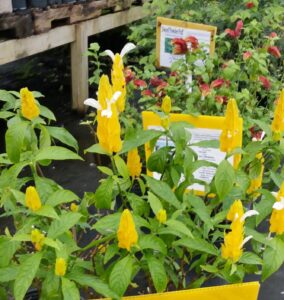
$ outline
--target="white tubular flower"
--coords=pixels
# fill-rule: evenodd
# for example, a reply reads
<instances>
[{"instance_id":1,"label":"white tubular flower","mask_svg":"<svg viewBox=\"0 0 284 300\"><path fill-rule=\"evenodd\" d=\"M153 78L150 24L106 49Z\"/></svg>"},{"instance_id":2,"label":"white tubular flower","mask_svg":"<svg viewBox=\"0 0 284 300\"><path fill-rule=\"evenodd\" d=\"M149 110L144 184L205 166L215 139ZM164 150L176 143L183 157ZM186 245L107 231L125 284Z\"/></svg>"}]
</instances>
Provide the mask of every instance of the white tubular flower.
<instances>
[{"instance_id":1,"label":"white tubular flower","mask_svg":"<svg viewBox=\"0 0 284 300\"><path fill-rule=\"evenodd\" d=\"M115 103L118 99L120 97L121 93L120 91L116 91L113 95L111 99L106 99L107 105L107 109L103 110L102 109L101 115L107 117L107 118L111 118L112 114L112 112L111 105Z\"/></svg>"},{"instance_id":2,"label":"white tubular flower","mask_svg":"<svg viewBox=\"0 0 284 300\"><path fill-rule=\"evenodd\" d=\"M243 220L244 222L246 218L256 215L259 215L259 212L255 210L250 210L245 213L244 214L241 218L240 220L243 222Z\"/></svg>"},{"instance_id":3,"label":"white tubular flower","mask_svg":"<svg viewBox=\"0 0 284 300\"><path fill-rule=\"evenodd\" d=\"M120 57L123 58L127 53L136 48L136 46L132 43L127 43L123 48L120 53ZM110 50L109 49L104 51L106 55L108 55L112 60L113 62L114 60L115 54Z\"/></svg>"},{"instance_id":4,"label":"white tubular flower","mask_svg":"<svg viewBox=\"0 0 284 300\"><path fill-rule=\"evenodd\" d=\"M84 104L92 107L98 110L101 110L102 108L100 104L97 100L92 98L89 98L85 100L84 103Z\"/></svg>"},{"instance_id":5,"label":"white tubular flower","mask_svg":"<svg viewBox=\"0 0 284 300\"><path fill-rule=\"evenodd\" d=\"M240 248L244 248L243 247L249 240L253 238L253 236L251 235L247 237L243 240L243 241Z\"/></svg>"},{"instance_id":6,"label":"white tubular flower","mask_svg":"<svg viewBox=\"0 0 284 300\"><path fill-rule=\"evenodd\" d=\"M284 209L284 197L280 197L280 201L276 201L273 205L273 209L279 210L279 211Z\"/></svg>"}]
</instances>

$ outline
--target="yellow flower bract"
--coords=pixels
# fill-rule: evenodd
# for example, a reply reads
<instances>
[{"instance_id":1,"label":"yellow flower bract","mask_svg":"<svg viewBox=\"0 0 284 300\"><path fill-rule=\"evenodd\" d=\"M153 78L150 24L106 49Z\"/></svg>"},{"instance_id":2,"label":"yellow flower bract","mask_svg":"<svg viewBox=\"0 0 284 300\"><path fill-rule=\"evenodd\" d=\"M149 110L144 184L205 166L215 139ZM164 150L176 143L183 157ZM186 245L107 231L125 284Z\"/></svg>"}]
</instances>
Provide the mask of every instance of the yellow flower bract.
<instances>
[{"instance_id":1,"label":"yellow flower bract","mask_svg":"<svg viewBox=\"0 0 284 300\"><path fill-rule=\"evenodd\" d=\"M225 117L224 128L223 126L222 132L220 138L220 150L224 152L230 152L236 148L238 147L239 137L238 137L240 133L239 130L239 116L237 104L235 99L230 99L228 102Z\"/></svg>"},{"instance_id":2,"label":"yellow flower bract","mask_svg":"<svg viewBox=\"0 0 284 300\"><path fill-rule=\"evenodd\" d=\"M28 88L22 88L20 91L21 107L21 111L23 116L27 119L32 120L37 117L39 116L40 112L39 108L36 103L35 99L32 93L32 92L29 91Z\"/></svg>"},{"instance_id":3,"label":"yellow flower bract","mask_svg":"<svg viewBox=\"0 0 284 300\"><path fill-rule=\"evenodd\" d=\"M122 213L119 226L117 233L118 241L118 247L126 249L127 249L129 252L131 247L137 243L138 239L138 235L136 230L135 225L131 212L127 209L125 209Z\"/></svg>"},{"instance_id":4,"label":"yellow flower bract","mask_svg":"<svg viewBox=\"0 0 284 300\"><path fill-rule=\"evenodd\" d=\"M40 209L42 205L41 202L39 195L36 190L35 187L31 186L29 186L26 190L25 199L25 203L28 208L33 211L36 211Z\"/></svg>"},{"instance_id":5,"label":"yellow flower bract","mask_svg":"<svg viewBox=\"0 0 284 300\"><path fill-rule=\"evenodd\" d=\"M127 166L129 173L132 178L139 177L141 173L142 165L138 151L138 149L136 148L128 152L127 159Z\"/></svg>"},{"instance_id":6,"label":"yellow flower bract","mask_svg":"<svg viewBox=\"0 0 284 300\"><path fill-rule=\"evenodd\" d=\"M112 80L113 89L116 91L120 91L122 93L121 94L116 103L117 108L119 112L123 112L125 108L126 94L126 82L123 71L124 69L123 61L120 55L119 53L115 54L113 63L111 76Z\"/></svg>"},{"instance_id":7,"label":"yellow flower bract","mask_svg":"<svg viewBox=\"0 0 284 300\"><path fill-rule=\"evenodd\" d=\"M67 264L64 258L58 258L56 259L55 268L55 274L58 276L64 276L66 272L67 266Z\"/></svg>"},{"instance_id":8,"label":"yellow flower bract","mask_svg":"<svg viewBox=\"0 0 284 300\"><path fill-rule=\"evenodd\" d=\"M247 194L252 195L255 197L258 197L259 195L259 193L256 193L256 190L260 189L262 186L262 182L264 170L264 159L262 153L258 153L256 156L256 158L260 160L261 164L261 168L260 173L257 177L251 180L250 185L247 191Z\"/></svg>"},{"instance_id":9,"label":"yellow flower bract","mask_svg":"<svg viewBox=\"0 0 284 300\"><path fill-rule=\"evenodd\" d=\"M75 203L72 203L70 206L70 210L73 212L77 212L79 210L79 206Z\"/></svg>"},{"instance_id":10,"label":"yellow flower bract","mask_svg":"<svg viewBox=\"0 0 284 300\"><path fill-rule=\"evenodd\" d=\"M39 251L41 250L44 243L45 237L45 235L37 229L33 229L31 232L31 240L36 250Z\"/></svg>"},{"instance_id":11,"label":"yellow flower bract","mask_svg":"<svg viewBox=\"0 0 284 300\"><path fill-rule=\"evenodd\" d=\"M172 104L171 98L169 96L165 96L162 101L162 107L161 105L162 110L165 114L169 114L171 112Z\"/></svg>"},{"instance_id":12,"label":"yellow flower bract","mask_svg":"<svg viewBox=\"0 0 284 300\"><path fill-rule=\"evenodd\" d=\"M162 224L166 223L167 219L167 213L165 209L160 209L156 216L157 220Z\"/></svg>"},{"instance_id":13,"label":"yellow flower bract","mask_svg":"<svg viewBox=\"0 0 284 300\"><path fill-rule=\"evenodd\" d=\"M270 226L269 230L271 233L275 233L278 235L283 234L284 232L284 209L279 210L273 209L272 212L270 219ZM281 197L282 199L284 196L284 184L283 182L278 193L276 197L276 201L281 201Z\"/></svg>"},{"instance_id":14,"label":"yellow flower bract","mask_svg":"<svg viewBox=\"0 0 284 300\"><path fill-rule=\"evenodd\" d=\"M101 111L107 108L107 104L106 99L111 100L113 93L113 89L109 82L108 76L103 75L100 80L99 84L98 95L98 100L101 106L102 110L98 110L98 114L97 119L98 120L97 133L99 143L107 152L111 154L114 152L119 152L122 146L122 142L120 136L121 129L118 117L117 109L115 103L111 105L112 115L110 118L101 115Z\"/></svg>"},{"instance_id":15,"label":"yellow flower bract","mask_svg":"<svg viewBox=\"0 0 284 300\"><path fill-rule=\"evenodd\" d=\"M284 120L284 89L282 89L274 112L274 118L272 122L271 128L273 133L273 137L275 141L279 141L281 137L281 134L283 130Z\"/></svg>"},{"instance_id":16,"label":"yellow flower bract","mask_svg":"<svg viewBox=\"0 0 284 300\"><path fill-rule=\"evenodd\" d=\"M224 259L228 259L235 263L239 260L243 252L242 247L244 239L244 221L241 219L244 214L244 211L242 203L240 200L236 200L231 206L227 218L228 220L232 221L231 226L231 231L224 235L224 242L221 247L221 254Z\"/></svg>"}]
</instances>

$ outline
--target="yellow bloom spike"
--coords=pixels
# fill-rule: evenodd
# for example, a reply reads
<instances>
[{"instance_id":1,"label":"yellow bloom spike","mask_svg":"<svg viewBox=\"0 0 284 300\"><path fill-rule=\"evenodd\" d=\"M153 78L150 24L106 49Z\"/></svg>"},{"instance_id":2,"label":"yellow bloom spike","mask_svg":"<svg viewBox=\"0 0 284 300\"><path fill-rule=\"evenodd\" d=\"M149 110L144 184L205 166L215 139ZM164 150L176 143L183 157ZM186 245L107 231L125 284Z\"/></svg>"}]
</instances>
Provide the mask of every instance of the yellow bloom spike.
<instances>
[{"instance_id":1,"label":"yellow bloom spike","mask_svg":"<svg viewBox=\"0 0 284 300\"><path fill-rule=\"evenodd\" d=\"M229 211L227 215L227 220L232 221L232 223L235 219L240 218L244 215L244 211L243 206L241 200L235 200L233 204L231 206Z\"/></svg>"},{"instance_id":2,"label":"yellow bloom spike","mask_svg":"<svg viewBox=\"0 0 284 300\"><path fill-rule=\"evenodd\" d=\"M275 141L279 141L281 137L281 134L283 130L284 120L284 89L282 89L274 112L274 118L272 122L271 128L273 133L273 138Z\"/></svg>"},{"instance_id":3,"label":"yellow bloom spike","mask_svg":"<svg viewBox=\"0 0 284 300\"><path fill-rule=\"evenodd\" d=\"M64 258L58 258L56 259L55 268L55 275L60 276L64 276L66 272L67 266L67 264Z\"/></svg>"},{"instance_id":4,"label":"yellow bloom spike","mask_svg":"<svg viewBox=\"0 0 284 300\"><path fill-rule=\"evenodd\" d=\"M22 88L20 91L21 107L21 111L23 116L27 119L32 120L37 117L39 116L40 112L39 108L36 103L35 99L32 93L32 92L29 91L28 88Z\"/></svg>"},{"instance_id":5,"label":"yellow bloom spike","mask_svg":"<svg viewBox=\"0 0 284 300\"><path fill-rule=\"evenodd\" d=\"M157 220L162 224L166 223L167 219L167 213L165 209L160 209L156 216Z\"/></svg>"},{"instance_id":6,"label":"yellow bloom spike","mask_svg":"<svg viewBox=\"0 0 284 300\"><path fill-rule=\"evenodd\" d=\"M127 209L125 209L122 213L119 226L117 233L118 241L118 247L126 249L129 251L132 246L136 244L138 240L138 236L133 219L131 212Z\"/></svg>"},{"instance_id":7,"label":"yellow bloom spike","mask_svg":"<svg viewBox=\"0 0 284 300\"><path fill-rule=\"evenodd\" d=\"M161 105L162 110L165 114L169 114L171 112L172 104L171 98L169 96L165 96L162 101L162 107Z\"/></svg>"},{"instance_id":8,"label":"yellow bloom spike","mask_svg":"<svg viewBox=\"0 0 284 300\"><path fill-rule=\"evenodd\" d=\"M79 206L75 203L71 203L70 208L71 211L76 212L79 210Z\"/></svg>"},{"instance_id":9,"label":"yellow bloom spike","mask_svg":"<svg viewBox=\"0 0 284 300\"><path fill-rule=\"evenodd\" d=\"M138 177L140 176L142 167L142 163L141 163L139 154L137 148L134 149L128 152L127 159L127 167L131 177L133 178Z\"/></svg>"},{"instance_id":10,"label":"yellow bloom spike","mask_svg":"<svg viewBox=\"0 0 284 300\"><path fill-rule=\"evenodd\" d=\"M272 233L280 234L284 233L284 198L283 200L284 194L284 181L281 186L279 191L276 196L276 202L273 206L278 205L278 207L274 208L273 207L272 213L270 219L270 226L269 231Z\"/></svg>"},{"instance_id":11,"label":"yellow bloom spike","mask_svg":"<svg viewBox=\"0 0 284 300\"><path fill-rule=\"evenodd\" d=\"M106 75L103 75L100 80L99 84L98 95L98 100L102 109L98 110L97 121L98 121L97 132L99 143L107 152L111 154L114 152L119 152L122 146L122 142L120 136L121 129L118 117L117 109L115 103L111 104L111 110L112 112L111 117L102 116L102 111L107 109L107 100L110 101L113 95L113 90Z\"/></svg>"},{"instance_id":12,"label":"yellow bloom spike","mask_svg":"<svg viewBox=\"0 0 284 300\"><path fill-rule=\"evenodd\" d=\"M222 244L221 250L221 254L224 259L228 259L235 263L239 260L241 256L243 251L242 248L244 240L244 230L243 223L239 218L233 222L231 227L232 229L229 233L225 234L224 240L224 244Z\"/></svg>"},{"instance_id":13,"label":"yellow bloom spike","mask_svg":"<svg viewBox=\"0 0 284 300\"><path fill-rule=\"evenodd\" d=\"M259 193L255 193L256 190L260 189L262 185L262 181L264 169L264 159L262 153L258 153L255 157L261 161L261 170L259 176L251 180L250 185L247 191L247 194L251 194L255 197L258 197L259 195Z\"/></svg>"},{"instance_id":14,"label":"yellow bloom spike","mask_svg":"<svg viewBox=\"0 0 284 300\"><path fill-rule=\"evenodd\" d=\"M45 236L44 234L40 232L41 231L37 229L33 229L31 232L31 240L36 250L39 251L41 250L43 245L44 245Z\"/></svg>"},{"instance_id":15,"label":"yellow bloom spike","mask_svg":"<svg viewBox=\"0 0 284 300\"><path fill-rule=\"evenodd\" d=\"M240 124L237 104L235 99L230 99L227 105L227 109L225 115L225 120L224 125L220 138L220 150L224 152L230 152L238 146L240 131L239 133Z\"/></svg>"},{"instance_id":16,"label":"yellow bloom spike","mask_svg":"<svg viewBox=\"0 0 284 300\"><path fill-rule=\"evenodd\" d=\"M35 188L36 187L30 186L26 189L25 199L25 203L28 208L33 211L36 211L40 209L42 205L41 202L40 198Z\"/></svg>"},{"instance_id":17,"label":"yellow bloom spike","mask_svg":"<svg viewBox=\"0 0 284 300\"><path fill-rule=\"evenodd\" d=\"M115 91L120 91L121 93L120 97L118 99L116 104L117 106L118 112L123 112L125 108L126 94L126 82L123 70L124 70L123 60L122 59L121 55L117 53L118 54L115 54L113 63L111 76L112 80L112 84Z\"/></svg>"}]
</instances>

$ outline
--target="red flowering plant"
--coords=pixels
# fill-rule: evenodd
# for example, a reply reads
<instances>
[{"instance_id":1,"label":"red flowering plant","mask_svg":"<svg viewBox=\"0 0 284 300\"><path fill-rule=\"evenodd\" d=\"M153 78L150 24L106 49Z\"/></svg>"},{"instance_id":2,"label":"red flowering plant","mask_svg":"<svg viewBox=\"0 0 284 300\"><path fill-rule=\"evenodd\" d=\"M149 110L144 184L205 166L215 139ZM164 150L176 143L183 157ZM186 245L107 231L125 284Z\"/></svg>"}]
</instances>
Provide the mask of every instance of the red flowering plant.
<instances>
[{"instance_id":1,"label":"red flowering plant","mask_svg":"<svg viewBox=\"0 0 284 300\"><path fill-rule=\"evenodd\" d=\"M269 121L271 117L274 102L283 84L283 33L282 26L284 9L280 0L265 3L257 0L247 1L249 0L239 1L233 6L227 1L206 1L201 9L199 1L195 0L188 3L177 3L173 11L171 4L162 4L156 0L144 5L152 18L147 18L147 25L132 27L132 33L129 37L139 45L146 47L151 45L152 49L148 57L143 56L139 61L144 67L138 72L142 79L148 80L152 77L157 75L169 84L164 89L171 97L175 105L184 112L192 114L203 114L214 115L222 114L229 98L234 97L237 101L241 112L245 117L245 127L247 138L251 139L249 128L256 125L255 120ZM172 39L173 54L181 54L181 60L176 62L172 65L171 72L178 74L178 82L163 71L159 71L155 67L154 40L156 36L154 32L156 17L155 9L158 9L157 15L193 22L214 25L218 27L214 56L209 57L202 49L202 44L186 38ZM144 96L138 100L143 102L143 107L154 107L153 104L160 103L160 99L150 86L151 94L147 86ZM188 80L188 74L192 74L192 81ZM203 61L203 64L196 64L195 61Z\"/></svg>"}]
</instances>

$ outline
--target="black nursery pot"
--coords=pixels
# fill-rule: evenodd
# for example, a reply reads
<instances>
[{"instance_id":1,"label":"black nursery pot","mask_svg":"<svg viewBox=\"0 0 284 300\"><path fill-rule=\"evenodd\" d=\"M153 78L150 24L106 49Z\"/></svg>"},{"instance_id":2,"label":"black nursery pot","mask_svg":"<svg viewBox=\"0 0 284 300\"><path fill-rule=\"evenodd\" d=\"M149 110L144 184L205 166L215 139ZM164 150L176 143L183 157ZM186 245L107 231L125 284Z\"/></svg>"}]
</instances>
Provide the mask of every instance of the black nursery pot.
<instances>
[{"instance_id":1,"label":"black nursery pot","mask_svg":"<svg viewBox=\"0 0 284 300\"><path fill-rule=\"evenodd\" d=\"M48 0L48 5L51 5L62 4L62 0Z\"/></svg>"},{"instance_id":2,"label":"black nursery pot","mask_svg":"<svg viewBox=\"0 0 284 300\"><path fill-rule=\"evenodd\" d=\"M46 8L48 4L47 1L48 0L29 0L29 5L30 7L39 8Z\"/></svg>"},{"instance_id":3,"label":"black nursery pot","mask_svg":"<svg viewBox=\"0 0 284 300\"><path fill-rule=\"evenodd\" d=\"M77 1L75 0L62 0L62 3L74 3Z\"/></svg>"},{"instance_id":4,"label":"black nursery pot","mask_svg":"<svg viewBox=\"0 0 284 300\"><path fill-rule=\"evenodd\" d=\"M27 9L27 1L25 0L12 0L13 10L15 11L19 10L23 10Z\"/></svg>"}]
</instances>

